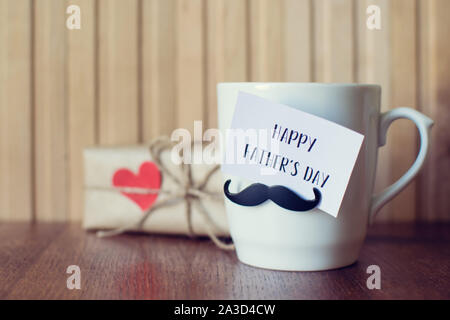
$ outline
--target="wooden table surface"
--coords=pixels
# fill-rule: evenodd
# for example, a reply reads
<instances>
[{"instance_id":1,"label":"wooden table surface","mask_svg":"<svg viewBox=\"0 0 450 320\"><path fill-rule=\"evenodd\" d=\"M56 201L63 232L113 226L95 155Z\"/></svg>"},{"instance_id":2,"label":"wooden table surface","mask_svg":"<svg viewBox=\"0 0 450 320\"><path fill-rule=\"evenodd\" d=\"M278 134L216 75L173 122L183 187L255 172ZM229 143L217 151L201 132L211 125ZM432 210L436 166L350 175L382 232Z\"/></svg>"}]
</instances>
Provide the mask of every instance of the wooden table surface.
<instances>
[{"instance_id":1,"label":"wooden table surface","mask_svg":"<svg viewBox=\"0 0 450 320\"><path fill-rule=\"evenodd\" d=\"M7 224L0 224L0 299L424 299L450 299L450 224L432 225L377 225L371 229L358 262L351 266L337 270L317 272L281 272L253 268L238 262L234 252L225 252L218 249L208 240L194 240L183 237L137 235L124 235L112 238L99 239L92 233L86 233L77 224ZM66 268L70 265L78 265L81 270L81 290L68 290L66 286L67 275ZM370 290L366 287L367 267L375 264L381 268L381 290Z\"/></svg>"}]
</instances>

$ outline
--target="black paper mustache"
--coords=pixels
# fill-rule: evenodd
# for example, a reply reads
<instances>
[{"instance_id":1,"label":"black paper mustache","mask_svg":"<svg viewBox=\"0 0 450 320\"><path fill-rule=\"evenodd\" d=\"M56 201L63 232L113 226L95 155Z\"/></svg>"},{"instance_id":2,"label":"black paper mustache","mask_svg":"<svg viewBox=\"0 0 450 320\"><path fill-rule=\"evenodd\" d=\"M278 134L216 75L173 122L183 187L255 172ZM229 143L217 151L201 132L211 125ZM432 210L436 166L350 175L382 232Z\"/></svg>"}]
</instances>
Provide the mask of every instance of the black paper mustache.
<instances>
[{"instance_id":1,"label":"black paper mustache","mask_svg":"<svg viewBox=\"0 0 450 320\"><path fill-rule=\"evenodd\" d=\"M261 204L270 199L271 200L278 205L283 208L294 211L307 211L315 208L320 203L322 195L318 188L312 188L315 195L315 200L306 200L288 188L280 185L272 186L270 187L261 183L254 183L238 193L231 193L229 190L229 186L232 180L227 180L224 185L224 193L229 200L237 204L244 206L256 206Z\"/></svg>"}]
</instances>

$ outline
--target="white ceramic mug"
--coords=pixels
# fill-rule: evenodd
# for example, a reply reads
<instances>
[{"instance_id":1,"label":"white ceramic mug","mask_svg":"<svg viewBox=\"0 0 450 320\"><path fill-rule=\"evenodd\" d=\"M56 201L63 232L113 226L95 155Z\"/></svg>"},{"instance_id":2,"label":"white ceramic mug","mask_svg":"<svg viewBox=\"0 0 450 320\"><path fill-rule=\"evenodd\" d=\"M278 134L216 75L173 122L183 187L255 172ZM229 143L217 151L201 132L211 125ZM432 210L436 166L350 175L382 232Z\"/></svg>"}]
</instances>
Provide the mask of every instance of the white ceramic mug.
<instances>
[{"instance_id":1,"label":"white ceramic mug","mask_svg":"<svg viewBox=\"0 0 450 320\"><path fill-rule=\"evenodd\" d=\"M337 123L362 134L365 138L352 174L337 219L317 209L306 212L295 212L284 209L270 201L255 207L244 207L225 199L231 235L235 244L238 258L244 263L259 267L272 269L306 271L331 269L350 265L356 261L365 238L368 225L372 222L377 211L403 189L416 175L422 166L428 151L430 129L433 124L432 120L411 108L398 108L380 114L381 87L377 85L349 84L293 83L219 83L218 88L218 105L219 127L222 131L230 127L239 90L254 94L274 102L281 103ZM417 127L420 135L420 149L416 160L410 169L396 182L377 195L373 195L378 148L386 143L386 131L392 122L400 117L412 120ZM225 175L224 179L233 178L230 192L238 192L253 182Z\"/></svg>"}]
</instances>

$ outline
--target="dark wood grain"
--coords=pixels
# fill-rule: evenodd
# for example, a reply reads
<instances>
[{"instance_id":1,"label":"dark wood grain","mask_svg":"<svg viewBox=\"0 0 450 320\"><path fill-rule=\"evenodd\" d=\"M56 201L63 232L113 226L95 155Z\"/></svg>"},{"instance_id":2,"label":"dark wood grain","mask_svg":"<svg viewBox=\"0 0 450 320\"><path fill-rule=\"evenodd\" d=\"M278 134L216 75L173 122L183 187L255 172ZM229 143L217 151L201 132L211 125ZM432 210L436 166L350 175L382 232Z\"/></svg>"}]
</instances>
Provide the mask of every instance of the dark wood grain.
<instances>
[{"instance_id":1,"label":"dark wood grain","mask_svg":"<svg viewBox=\"0 0 450 320\"><path fill-rule=\"evenodd\" d=\"M223 252L207 240L193 240L183 237L136 235L125 235L112 238L100 239L92 233L85 233L77 224L0 224L0 299L7 299L450 299L450 225L379 225L371 229L358 262L351 266L337 270L318 272L281 272L253 268L238 262L234 252ZM66 285L66 267L73 264L81 267L81 290L67 290ZM366 288L367 267L374 264L381 266L381 290L370 290Z\"/></svg>"}]
</instances>

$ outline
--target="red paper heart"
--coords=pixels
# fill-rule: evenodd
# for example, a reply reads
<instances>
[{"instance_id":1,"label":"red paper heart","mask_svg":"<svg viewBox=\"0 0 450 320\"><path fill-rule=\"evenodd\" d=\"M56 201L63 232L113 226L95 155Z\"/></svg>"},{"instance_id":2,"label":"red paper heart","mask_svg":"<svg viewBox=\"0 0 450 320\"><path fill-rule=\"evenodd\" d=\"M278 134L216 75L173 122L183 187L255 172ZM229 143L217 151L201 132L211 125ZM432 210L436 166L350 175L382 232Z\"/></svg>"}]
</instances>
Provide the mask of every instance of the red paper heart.
<instances>
[{"instance_id":1,"label":"red paper heart","mask_svg":"<svg viewBox=\"0 0 450 320\"><path fill-rule=\"evenodd\" d=\"M161 185L161 175L157 166L153 162L147 161L141 164L137 175L128 169L120 169L115 172L113 178L113 185L117 187L133 187L153 189L159 190ZM157 198L158 194L143 194L120 192L134 202L144 211L150 208Z\"/></svg>"}]
</instances>

